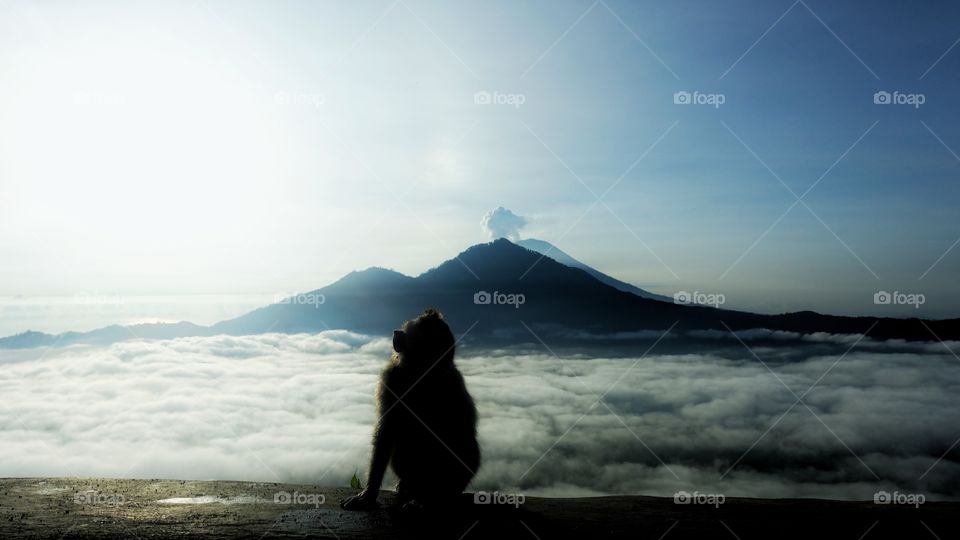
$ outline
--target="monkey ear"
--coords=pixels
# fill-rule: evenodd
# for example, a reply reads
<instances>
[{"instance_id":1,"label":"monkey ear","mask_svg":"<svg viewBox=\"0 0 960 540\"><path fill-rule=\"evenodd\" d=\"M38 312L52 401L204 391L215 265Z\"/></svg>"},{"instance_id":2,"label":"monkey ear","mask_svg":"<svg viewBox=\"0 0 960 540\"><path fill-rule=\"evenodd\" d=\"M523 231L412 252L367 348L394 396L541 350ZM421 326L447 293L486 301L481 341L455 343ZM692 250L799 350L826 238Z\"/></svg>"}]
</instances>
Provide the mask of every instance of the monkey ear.
<instances>
[{"instance_id":1,"label":"monkey ear","mask_svg":"<svg viewBox=\"0 0 960 540\"><path fill-rule=\"evenodd\" d=\"M396 352L401 353L404 351L406 344L406 336L404 332L400 330L395 330L393 334L393 347Z\"/></svg>"}]
</instances>

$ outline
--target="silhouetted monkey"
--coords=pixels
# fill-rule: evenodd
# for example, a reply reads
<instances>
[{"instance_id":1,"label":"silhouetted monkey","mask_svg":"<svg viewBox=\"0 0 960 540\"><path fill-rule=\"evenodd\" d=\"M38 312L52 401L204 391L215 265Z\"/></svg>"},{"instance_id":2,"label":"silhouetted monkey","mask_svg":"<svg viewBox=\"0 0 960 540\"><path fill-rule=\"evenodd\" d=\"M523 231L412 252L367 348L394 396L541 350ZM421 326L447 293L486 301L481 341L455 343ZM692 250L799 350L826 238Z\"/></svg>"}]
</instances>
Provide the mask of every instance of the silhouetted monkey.
<instances>
[{"instance_id":1,"label":"silhouetted monkey","mask_svg":"<svg viewBox=\"0 0 960 540\"><path fill-rule=\"evenodd\" d=\"M428 504L447 501L463 492L480 467L480 451L476 436L477 412L461 374L454 364L455 342L453 334L439 311L429 309L415 319L406 322L393 335L394 353L381 375L377 393L379 419L373 435L373 453L367 477L368 486L360 494L343 500L341 506L352 511L374 508L388 462L398 478L397 492L401 501Z\"/></svg>"}]
</instances>

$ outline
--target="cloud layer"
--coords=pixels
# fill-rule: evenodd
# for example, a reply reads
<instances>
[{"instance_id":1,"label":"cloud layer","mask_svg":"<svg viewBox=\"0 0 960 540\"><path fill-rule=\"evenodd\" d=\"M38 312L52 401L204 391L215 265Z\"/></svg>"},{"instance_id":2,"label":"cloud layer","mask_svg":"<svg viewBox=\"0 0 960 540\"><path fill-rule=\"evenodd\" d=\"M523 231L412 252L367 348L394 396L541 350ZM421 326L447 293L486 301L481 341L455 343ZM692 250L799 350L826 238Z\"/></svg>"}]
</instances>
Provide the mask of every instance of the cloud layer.
<instances>
[{"instance_id":1,"label":"cloud layer","mask_svg":"<svg viewBox=\"0 0 960 540\"><path fill-rule=\"evenodd\" d=\"M955 404L960 386L960 363L941 346L865 343L838 360L850 341L821 337L799 356L795 343L787 353L768 341L753 343L743 335L766 366L745 350L663 355L654 352L643 358L555 357L543 350L468 352L458 361L479 408L484 464L473 488L545 495L576 495L630 493L668 495L680 490L763 497L807 496L868 499L879 489L924 493L930 498L960 498L960 460L956 450L948 451L960 435L960 412ZM376 377L389 354L389 342L342 331L313 335L192 338L49 350L3 351L0 381L5 405L0 410L0 476L95 476L259 480L344 485L355 471L365 470L374 415L372 396Z\"/></svg>"}]
</instances>

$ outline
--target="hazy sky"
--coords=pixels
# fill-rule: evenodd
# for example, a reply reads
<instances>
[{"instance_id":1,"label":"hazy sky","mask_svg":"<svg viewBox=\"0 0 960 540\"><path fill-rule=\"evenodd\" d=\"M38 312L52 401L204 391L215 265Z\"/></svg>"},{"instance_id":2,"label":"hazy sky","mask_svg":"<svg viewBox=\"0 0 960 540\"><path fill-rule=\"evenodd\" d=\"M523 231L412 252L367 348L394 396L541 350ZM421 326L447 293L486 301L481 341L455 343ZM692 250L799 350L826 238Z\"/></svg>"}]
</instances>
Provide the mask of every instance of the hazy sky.
<instances>
[{"instance_id":1,"label":"hazy sky","mask_svg":"<svg viewBox=\"0 0 960 540\"><path fill-rule=\"evenodd\" d=\"M478 225L482 214L501 204L530 221L523 235L554 242L572 255L622 279L664 294L694 290L725 293L728 307L773 311L807 309L841 313L914 313L872 303L876 290L923 292L925 316L960 315L960 246L948 252L959 238L960 164L958 5L947 0L855 3L770 1L531 2L305 1L72 2L6 0L0 4L0 295L71 295L81 291L127 294L246 294L319 288L353 269L381 264L414 275L485 239ZM878 90L910 104L874 104ZM679 90L708 104L675 104Z\"/></svg>"}]
</instances>

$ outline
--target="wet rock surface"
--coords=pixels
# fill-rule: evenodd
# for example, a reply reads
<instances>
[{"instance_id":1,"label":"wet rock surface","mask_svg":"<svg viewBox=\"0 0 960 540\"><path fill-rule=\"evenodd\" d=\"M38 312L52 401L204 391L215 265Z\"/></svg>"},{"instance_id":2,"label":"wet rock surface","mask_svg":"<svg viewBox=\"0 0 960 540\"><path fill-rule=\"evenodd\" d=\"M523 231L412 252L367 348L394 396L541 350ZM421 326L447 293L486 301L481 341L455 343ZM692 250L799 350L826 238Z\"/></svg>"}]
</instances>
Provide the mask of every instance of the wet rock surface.
<instances>
[{"instance_id":1,"label":"wet rock surface","mask_svg":"<svg viewBox=\"0 0 960 540\"><path fill-rule=\"evenodd\" d=\"M380 509L369 512L350 512L339 509L339 500L356 492L352 489L296 484L220 481L36 478L28 479L0 479L0 538L211 538L386 538L662 538L809 538L813 536L844 538L951 538L960 532L960 502L927 502L919 507L858 502L796 499L769 500L728 498L721 506L679 505L669 498L635 496L559 499L527 497L522 506L474 503L469 493L441 509L399 507L392 493L382 492Z\"/></svg>"}]
</instances>

